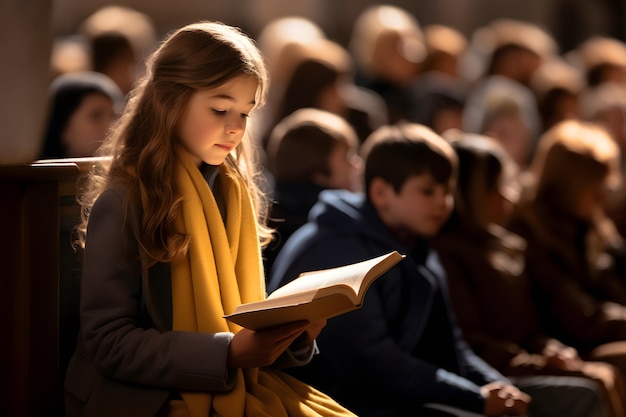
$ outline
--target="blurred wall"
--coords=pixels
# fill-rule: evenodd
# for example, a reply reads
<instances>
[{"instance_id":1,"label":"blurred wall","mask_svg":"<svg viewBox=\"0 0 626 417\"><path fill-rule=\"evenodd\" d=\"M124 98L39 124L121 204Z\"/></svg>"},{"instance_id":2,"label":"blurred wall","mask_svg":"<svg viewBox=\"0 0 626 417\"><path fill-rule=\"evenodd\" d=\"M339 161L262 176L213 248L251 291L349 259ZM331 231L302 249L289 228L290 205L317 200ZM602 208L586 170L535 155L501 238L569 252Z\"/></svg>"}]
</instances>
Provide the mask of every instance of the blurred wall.
<instances>
[{"instance_id":1,"label":"blurred wall","mask_svg":"<svg viewBox=\"0 0 626 417\"><path fill-rule=\"evenodd\" d=\"M116 2L101 0L54 0L53 20L55 33L61 35L71 34L83 18L104 5L115 4L132 7L151 16L160 35L185 24L201 19L218 20L241 27L253 36L259 33L265 23L277 17L289 15L300 15L311 18L323 28L331 39L344 43L349 37L351 26L355 18L367 5L381 3L380 1L364 0L168 0L128 0ZM384 3L399 5L412 12L422 24L439 23L453 26L468 36L477 27L499 17L509 17L533 21L543 25L553 32L560 43L568 49L588 35L600 32L625 39L624 26L626 17L624 11L625 0L442 0L433 1L397 0Z\"/></svg>"}]
</instances>

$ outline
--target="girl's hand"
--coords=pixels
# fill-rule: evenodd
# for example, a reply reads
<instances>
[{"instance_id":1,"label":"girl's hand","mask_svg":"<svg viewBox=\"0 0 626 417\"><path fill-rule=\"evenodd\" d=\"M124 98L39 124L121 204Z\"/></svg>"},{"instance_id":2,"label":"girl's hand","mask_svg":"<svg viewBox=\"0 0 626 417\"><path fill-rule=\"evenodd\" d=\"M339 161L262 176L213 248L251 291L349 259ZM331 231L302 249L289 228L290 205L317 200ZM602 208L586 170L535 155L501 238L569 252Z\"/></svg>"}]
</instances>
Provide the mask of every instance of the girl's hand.
<instances>
[{"instance_id":1,"label":"girl's hand","mask_svg":"<svg viewBox=\"0 0 626 417\"><path fill-rule=\"evenodd\" d=\"M227 360L227 366L230 368L249 368L269 366L301 335L307 330L311 323L307 321L298 321L281 326L266 330L256 331L244 328L235 334L229 346Z\"/></svg>"},{"instance_id":2,"label":"girl's hand","mask_svg":"<svg viewBox=\"0 0 626 417\"><path fill-rule=\"evenodd\" d=\"M294 342L292 346L295 349L311 346L320 333L327 323L327 319L321 319L313 322L310 322L308 326L305 330Z\"/></svg>"}]
</instances>

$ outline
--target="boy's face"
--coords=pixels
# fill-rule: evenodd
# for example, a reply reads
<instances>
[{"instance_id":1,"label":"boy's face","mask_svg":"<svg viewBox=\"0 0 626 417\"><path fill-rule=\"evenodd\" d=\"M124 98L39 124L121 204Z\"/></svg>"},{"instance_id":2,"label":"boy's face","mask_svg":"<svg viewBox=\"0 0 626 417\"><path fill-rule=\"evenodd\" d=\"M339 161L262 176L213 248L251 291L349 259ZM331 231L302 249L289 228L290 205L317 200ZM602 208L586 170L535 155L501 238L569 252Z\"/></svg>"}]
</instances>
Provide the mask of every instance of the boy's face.
<instances>
[{"instance_id":1,"label":"boy's face","mask_svg":"<svg viewBox=\"0 0 626 417\"><path fill-rule=\"evenodd\" d=\"M329 157L328 164L330 175L315 174L314 181L318 184L328 188L337 189L345 189L353 191L360 191L360 181L362 169L362 161L360 157L344 143L338 143L334 148Z\"/></svg>"},{"instance_id":2,"label":"boy's face","mask_svg":"<svg viewBox=\"0 0 626 417\"><path fill-rule=\"evenodd\" d=\"M380 216L388 227L396 229L403 228L413 233L426 237L435 236L448 218L453 206L452 187L448 184L437 183L430 174L410 176L397 194L391 185L381 180L379 184L382 188L374 203Z\"/></svg>"}]
</instances>

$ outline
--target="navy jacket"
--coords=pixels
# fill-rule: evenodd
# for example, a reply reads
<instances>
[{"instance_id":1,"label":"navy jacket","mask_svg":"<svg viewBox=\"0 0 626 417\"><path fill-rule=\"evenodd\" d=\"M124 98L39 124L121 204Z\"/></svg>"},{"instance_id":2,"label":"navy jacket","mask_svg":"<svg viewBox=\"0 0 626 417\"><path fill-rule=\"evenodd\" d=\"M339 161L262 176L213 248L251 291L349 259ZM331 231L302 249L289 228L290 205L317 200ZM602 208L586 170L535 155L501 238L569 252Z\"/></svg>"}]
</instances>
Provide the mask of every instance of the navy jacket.
<instances>
[{"instance_id":1,"label":"navy jacket","mask_svg":"<svg viewBox=\"0 0 626 417\"><path fill-rule=\"evenodd\" d=\"M422 242L411 252L394 238L363 195L340 190L328 190L321 193L319 202L311 210L309 222L292 235L279 254L271 273L268 290L272 291L295 278L301 272L338 266L385 254L394 249L407 257L374 282L367 293L363 307L355 311L330 319L317 340L320 351L309 365L293 372L300 378L326 392L362 417L417 415L423 403L441 403L480 413L484 407L484 400L480 393L480 386L495 380L509 381L476 356L463 340L450 305L445 275L436 255Z\"/></svg>"}]
</instances>

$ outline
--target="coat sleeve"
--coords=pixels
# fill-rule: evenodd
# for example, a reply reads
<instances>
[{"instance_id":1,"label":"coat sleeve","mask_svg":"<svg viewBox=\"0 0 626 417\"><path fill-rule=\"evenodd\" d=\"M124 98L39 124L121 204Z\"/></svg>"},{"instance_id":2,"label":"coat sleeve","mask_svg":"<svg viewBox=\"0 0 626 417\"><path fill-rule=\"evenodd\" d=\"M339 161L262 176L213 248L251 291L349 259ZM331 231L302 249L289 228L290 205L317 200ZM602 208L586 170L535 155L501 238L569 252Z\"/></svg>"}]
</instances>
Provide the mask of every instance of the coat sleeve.
<instances>
[{"instance_id":1,"label":"coat sleeve","mask_svg":"<svg viewBox=\"0 0 626 417\"><path fill-rule=\"evenodd\" d=\"M611 304L593 296L571 277L566 269L561 267L555 262L550 251L540 245L529 245L527 256L527 263L528 273L544 298L550 320L557 324L570 340L575 340L578 345L594 346L603 343L626 339L626 306L615 304L614 307L621 312L614 317L607 314L607 307Z\"/></svg>"},{"instance_id":2,"label":"coat sleeve","mask_svg":"<svg viewBox=\"0 0 626 417\"><path fill-rule=\"evenodd\" d=\"M475 272L451 251L437 250L446 274L451 301L458 320L458 324L462 330L465 341L487 362L498 369L505 369L513 358L522 351L522 347L508 340L496 337L485 330L485 325L481 317L480 304L480 297L476 294L479 290L473 285L471 273ZM474 275L477 279L481 278Z\"/></svg>"},{"instance_id":3,"label":"coat sleeve","mask_svg":"<svg viewBox=\"0 0 626 417\"><path fill-rule=\"evenodd\" d=\"M469 345L465 339L461 329L458 324L457 317L451 302L447 275L440 262L437 253L433 251L427 261L427 269L434 274L433 279L438 279L439 283L445 303L457 354L461 362L461 366L465 368L461 374L478 385L481 386L494 381L501 381L507 383L511 383L511 381L477 355Z\"/></svg>"},{"instance_id":4,"label":"coat sleeve","mask_svg":"<svg viewBox=\"0 0 626 417\"><path fill-rule=\"evenodd\" d=\"M125 228L122 191L110 189L102 194L92 209L88 226L81 289L80 317L81 321L81 342L86 357L104 376L128 383L178 390L229 391L234 385L235 372L229 372L226 366L226 357L232 333L207 334L173 331L160 331L152 326L143 324L141 302L142 296L141 271L136 242Z\"/></svg>"}]
</instances>

